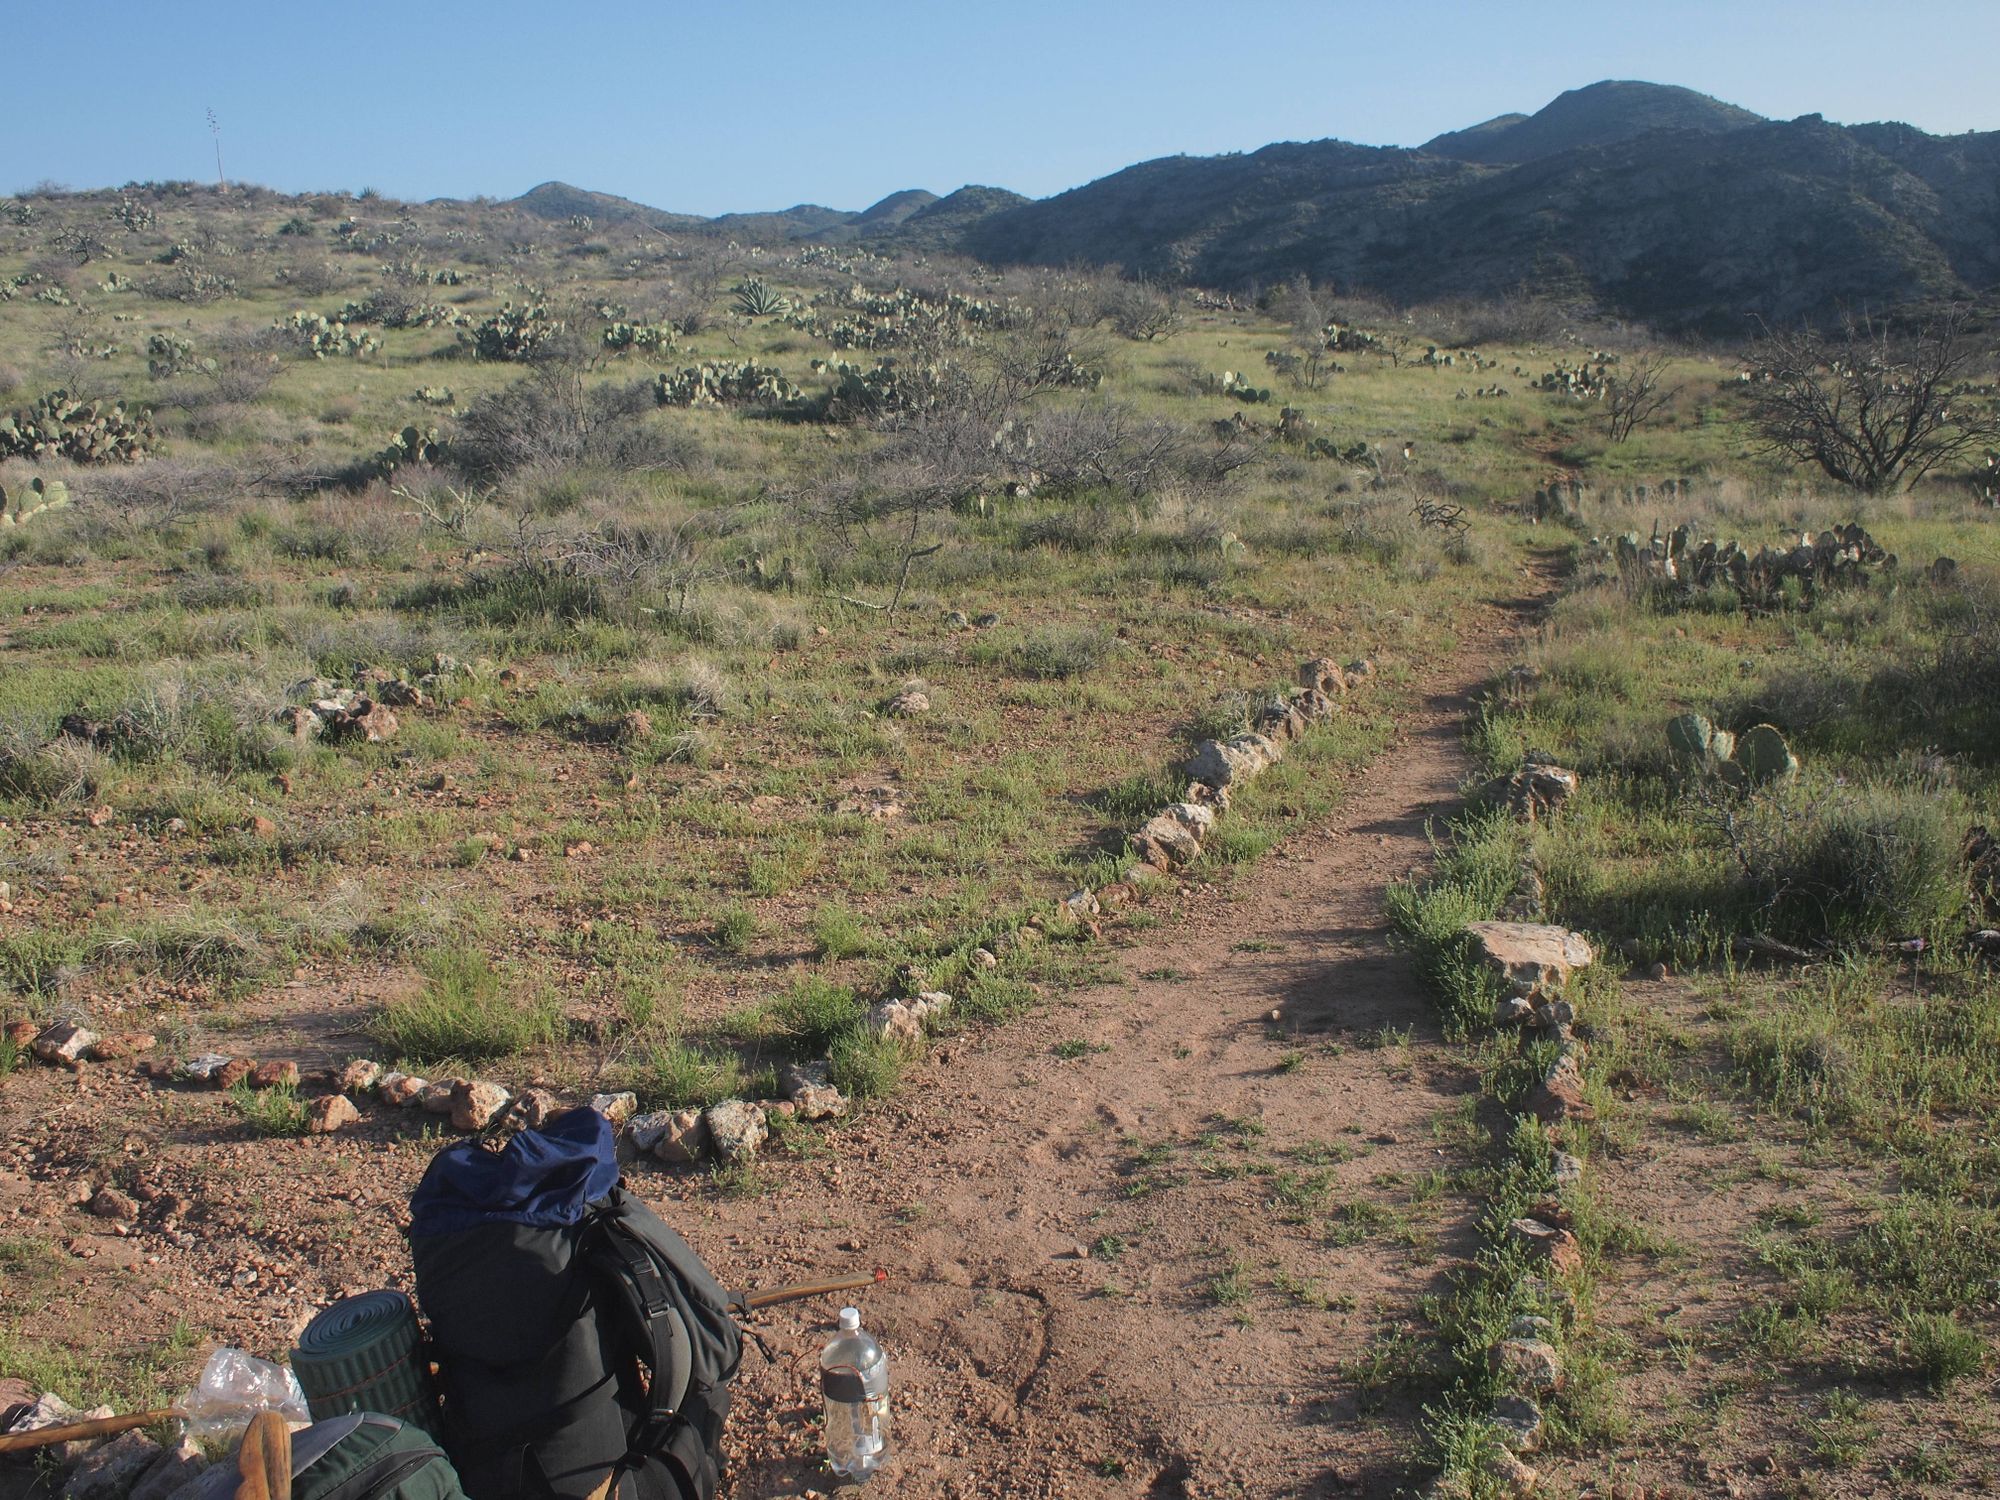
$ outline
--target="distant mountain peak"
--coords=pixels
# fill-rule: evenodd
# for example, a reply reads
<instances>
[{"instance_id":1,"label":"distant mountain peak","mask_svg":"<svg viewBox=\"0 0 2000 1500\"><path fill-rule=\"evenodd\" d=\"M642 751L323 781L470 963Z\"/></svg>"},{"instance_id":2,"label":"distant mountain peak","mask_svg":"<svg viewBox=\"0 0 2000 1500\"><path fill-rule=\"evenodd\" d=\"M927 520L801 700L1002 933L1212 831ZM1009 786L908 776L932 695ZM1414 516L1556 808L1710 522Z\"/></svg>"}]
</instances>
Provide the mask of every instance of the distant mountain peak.
<instances>
[{"instance_id":1,"label":"distant mountain peak","mask_svg":"<svg viewBox=\"0 0 2000 1500\"><path fill-rule=\"evenodd\" d=\"M1615 145L1657 130L1689 130L1720 133L1766 122L1762 116L1684 87L1631 80L1607 80L1565 92L1531 116L1505 115L1470 128L1439 135L1419 148L1428 153L1481 164L1512 165L1540 159L1578 148Z\"/></svg>"}]
</instances>

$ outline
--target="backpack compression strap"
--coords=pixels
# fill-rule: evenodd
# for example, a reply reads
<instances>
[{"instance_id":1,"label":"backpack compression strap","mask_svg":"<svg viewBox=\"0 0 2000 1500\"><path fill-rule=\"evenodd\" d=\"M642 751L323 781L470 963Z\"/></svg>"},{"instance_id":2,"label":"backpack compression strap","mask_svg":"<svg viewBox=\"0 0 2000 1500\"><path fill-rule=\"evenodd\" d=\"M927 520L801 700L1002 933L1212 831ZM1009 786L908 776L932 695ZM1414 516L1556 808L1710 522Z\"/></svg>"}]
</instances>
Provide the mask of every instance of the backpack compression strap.
<instances>
[{"instance_id":1,"label":"backpack compression strap","mask_svg":"<svg viewBox=\"0 0 2000 1500\"><path fill-rule=\"evenodd\" d=\"M631 1447L634 1452L655 1453L669 1438L691 1378L692 1364L688 1331L649 1248L623 1224L615 1212L597 1214L601 1244L608 1253L603 1259L628 1310L638 1320L641 1355L649 1369L648 1409L632 1436Z\"/></svg>"}]
</instances>

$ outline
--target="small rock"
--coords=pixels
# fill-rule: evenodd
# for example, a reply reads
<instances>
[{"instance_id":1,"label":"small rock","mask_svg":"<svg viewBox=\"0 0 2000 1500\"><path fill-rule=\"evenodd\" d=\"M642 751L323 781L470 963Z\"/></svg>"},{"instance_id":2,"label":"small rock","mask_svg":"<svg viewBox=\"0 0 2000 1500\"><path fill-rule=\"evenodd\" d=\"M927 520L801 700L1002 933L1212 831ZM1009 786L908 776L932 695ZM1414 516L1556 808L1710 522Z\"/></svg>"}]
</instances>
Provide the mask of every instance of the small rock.
<instances>
[{"instance_id":1,"label":"small rock","mask_svg":"<svg viewBox=\"0 0 2000 1500\"><path fill-rule=\"evenodd\" d=\"M455 1084L452 1091L451 1118L454 1128L463 1131L477 1131L485 1129L506 1107L510 1098L508 1090L495 1083L484 1081L462 1081Z\"/></svg>"},{"instance_id":2,"label":"small rock","mask_svg":"<svg viewBox=\"0 0 2000 1500\"><path fill-rule=\"evenodd\" d=\"M974 618L973 623L976 627L983 629L995 627L1001 623L1001 616L994 612L986 612Z\"/></svg>"},{"instance_id":3,"label":"small rock","mask_svg":"<svg viewBox=\"0 0 2000 1500\"><path fill-rule=\"evenodd\" d=\"M176 1446L163 1451L151 1467L147 1469L130 1493L129 1500L168 1500L210 1466L208 1460L197 1445L185 1439Z\"/></svg>"},{"instance_id":4,"label":"small rock","mask_svg":"<svg viewBox=\"0 0 2000 1500\"><path fill-rule=\"evenodd\" d=\"M927 689L920 684L911 684L906 686L885 704L884 711L889 717L910 718L922 716L930 711L931 702Z\"/></svg>"},{"instance_id":5,"label":"small rock","mask_svg":"<svg viewBox=\"0 0 2000 1500\"><path fill-rule=\"evenodd\" d=\"M642 1153L656 1153L659 1144L673 1123L673 1111L654 1111L634 1115L626 1124L626 1133L635 1148Z\"/></svg>"},{"instance_id":6,"label":"small rock","mask_svg":"<svg viewBox=\"0 0 2000 1500\"><path fill-rule=\"evenodd\" d=\"M920 1043L924 1034L921 1020L913 1010L901 1001L888 1001L873 1007L868 1016L869 1026L878 1034L908 1044Z\"/></svg>"},{"instance_id":7,"label":"small rock","mask_svg":"<svg viewBox=\"0 0 2000 1500\"><path fill-rule=\"evenodd\" d=\"M1506 1388L1514 1392L1537 1396L1557 1391L1563 1385L1564 1373L1560 1357L1553 1346L1542 1340L1510 1337L1495 1345L1489 1352L1488 1361L1490 1369Z\"/></svg>"},{"instance_id":8,"label":"small rock","mask_svg":"<svg viewBox=\"0 0 2000 1500\"><path fill-rule=\"evenodd\" d=\"M306 1108L306 1127L309 1133L320 1134L332 1133L359 1121L361 1117L359 1110L343 1092L314 1099Z\"/></svg>"},{"instance_id":9,"label":"small rock","mask_svg":"<svg viewBox=\"0 0 2000 1500\"><path fill-rule=\"evenodd\" d=\"M1324 722L1333 716L1337 706L1330 694L1312 689L1301 689L1293 695L1290 701L1292 708L1307 726Z\"/></svg>"},{"instance_id":10,"label":"small rock","mask_svg":"<svg viewBox=\"0 0 2000 1500\"><path fill-rule=\"evenodd\" d=\"M1528 996L1559 990L1573 972L1593 962L1596 954L1588 941L1581 935L1556 925L1530 923L1486 921L1467 924L1466 930L1479 945L1482 960L1499 971L1517 995Z\"/></svg>"},{"instance_id":11,"label":"small rock","mask_svg":"<svg viewBox=\"0 0 2000 1500\"><path fill-rule=\"evenodd\" d=\"M99 1061L112 1061L128 1059L150 1051L157 1045L157 1038L153 1034L141 1032L123 1032L112 1034L101 1039L92 1050L92 1057Z\"/></svg>"},{"instance_id":12,"label":"small rock","mask_svg":"<svg viewBox=\"0 0 2000 1500\"><path fill-rule=\"evenodd\" d=\"M1225 742L1210 740L1200 744L1185 766L1185 773L1193 779L1217 787L1233 787L1250 781L1281 758L1282 753L1275 742L1260 734L1240 734Z\"/></svg>"},{"instance_id":13,"label":"small rock","mask_svg":"<svg viewBox=\"0 0 2000 1500\"><path fill-rule=\"evenodd\" d=\"M424 1089L418 1105L426 1113L450 1116L454 1107L454 1098L457 1088L468 1081L463 1079L450 1079L430 1082Z\"/></svg>"},{"instance_id":14,"label":"small rock","mask_svg":"<svg viewBox=\"0 0 2000 1500\"><path fill-rule=\"evenodd\" d=\"M388 1104L400 1108L410 1108L419 1107L430 1085L426 1079L398 1071L391 1071L383 1076L377 1086L378 1097Z\"/></svg>"},{"instance_id":15,"label":"small rock","mask_svg":"<svg viewBox=\"0 0 2000 1500\"><path fill-rule=\"evenodd\" d=\"M1584 1172L1584 1163L1580 1158L1566 1151L1557 1150L1552 1156L1552 1165L1554 1181L1559 1191L1568 1192L1581 1185Z\"/></svg>"},{"instance_id":16,"label":"small rock","mask_svg":"<svg viewBox=\"0 0 2000 1500\"><path fill-rule=\"evenodd\" d=\"M1558 1057L1541 1081L1524 1100L1524 1109L1545 1124L1557 1124L1570 1120L1587 1120L1595 1118L1595 1109L1585 1100L1583 1076L1573 1055L1566 1054Z\"/></svg>"},{"instance_id":17,"label":"small rock","mask_svg":"<svg viewBox=\"0 0 2000 1500\"><path fill-rule=\"evenodd\" d=\"M971 966L979 969L990 970L998 967L998 959L996 955L984 947L974 949L970 957Z\"/></svg>"},{"instance_id":18,"label":"small rock","mask_svg":"<svg viewBox=\"0 0 2000 1500\"><path fill-rule=\"evenodd\" d=\"M1583 1268L1583 1258L1580 1243L1572 1231L1553 1227L1538 1220L1524 1217L1510 1221L1508 1235L1533 1257L1543 1262L1557 1275L1572 1275Z\"/></svg>"},{"instance_id":19,"label":"small rock","mask_svg":"<svg viewBox=\"0 0 2000 1500\"><path fill-rule=\"evenodd\" d=\"M752 1158L769 1135L765 1115L761 1108L744 1100L732 1099L711 1106L703 1113L713 1150L726 1162L734 1163Z\"/></svg>"},{"instance_id":20,"label":"small rock","mask_svg":"<svg viewBox=\"0 0 2000 1500\"><path fill-rule=\"evenodd\" d=\"M30 1049L35 1038L40 1035L44 1028L34 1022L22 1020L8 1023L3 1031L7 1040L18 1049L26 1050Z\"/></svg>"},{"instance_id":21,"label":"small rock","mask_svg":"<svg viewBox=\"0 0 2000 1500\"><path fill-rule=\"evenodd\" d=\"M589 1107L596 1111L614 1125L620 1125L631 1119L638 1112L638 1100L636 1094L630 1091L596 1094L589 1102Z\"/></svg>"},{"instance_id":22,"label":"small rock","mask_svg":"<svg viewBox=\"0 0 2000 1500\"><path fill-rule=\"evenodd\" d=\"M74 1068L85 1058L100 1039L97 1033L75 1023L58 1022L37 1034L30 1045L33 1054L45 1062Z\"/></svg>"},{"instance_id":23,"label":"small rock","mask_svg":"<svg viewBox=\"0 0 2000 1500\"><path fill-rule=\"evenodd\" d=\"M795 1098L808 1087L824 1087L830 1083L831 1063L827 1058L800 1062L788 1062L781 1066L778 1075L779 1090L788 1098Z\"/></svg>"},{"instance_id":24,"label":"small rock","mask_svg":"<svg viewBox=\"0 0 2000 1500\"><path fill-rule=\"evenodd\" d=\"M380 1064L368 1059L354 1059L343 1068L336 1081L338 1089L344 1093L365 1093L374 1089L384 1077L384 1070Z\"/></svg>"},{"instance_id":25,"label":"small rock","mask_svg":"<svg viewBox=\"0 0 2000 1500\"><path fill-rule=\"evenodd\" d=\"M174 1070L174 1076L181 1081L205 1083L212 1082L215 1074L228 1065L232 1059L227 1055L216 1053L205 1053L179 1063Z\"/></svg>"},{"instance_id":26,"label":"small rock","mask_svg":"<svg viewBox=\"0 0 2000 1500\"><path fill-rule=\"evenodd\" d=\"M115 1187L107 1186L96 1193L89 1202L89 1212L98 1217L128 1222L136 1218L139 1211L139 1205L133 1198Z\"/></svg>"},{"instance_id":27,"label":"small rock","mask_svg":"<svg viewBox=\"0 0 2000 1500\"><path fill-rule=\"evenodd\" d=\"M1330 698L1344 692L1347 686L1346 678L1337 662L1327 657L1318 657L1302 664L1297 675L1301 690L1322 694Z\"/></svg>"},{"instance_id":28,"label":"small rock","mask_svg":"<svg viewBox=\"0 0 2000 1500\"><path fill-rule=\"evenodd\" d=\"M809 1084L791 1096L789 1102L795 1106L798 1119L816 1121L840 1117L848 1111L848 1100L838 1089L829 1084Z\"/></svg>"},{"instance_id":29,"label":"small rock","mask_svg":"<svg viewBox=\"0 0 2000 1500\"><path fill-rule=\"evenodd\" d=\"M1487 1476L1499 1487L1501 1493L1514 1497L1525 1497L1531 1495L1539 1484L1539 1473L1503 1447L1486 1455L1483 1461Z\"/></svg>"},{"instance_id":30,"label":"small rock","mask_svg":"<svg viewBox=\"0 0 2000 1500\"><path fill-rule=\"evenodd\" d=\"M517 1117L525 1129L539 1129L563 1110L563 1106L555 1094L548 1089L536 1087L523 1090L518 1097Z\"/></svg>"},{"instance_id":31,"label":"small rock","mask_svg":"<svg viewBox=\"0 0 2000 1500\"><path fill-rule=\"evenodd\" d=\"M134 1430L120 1434L83 1456L78 1462L63 1492L64 1500L121 1500L139 1479L162 1456L162 1449L142 1432Z\"/></svg>"},{"instance_id":32,"label":"small rock","mask_svg":"<svg viewBox=\"0 0 2000 1500\"><path fill-rule=\"evenodd\" d=\"M223 1090L231 1089L250 1078L257 1066L255 1060L245 1057L232 1057L209 1075L209 1082L213 1087Z\"/></svg>"},{"instance_id":33,"label":"small rock","mask_svg":"<svg viewBox=\"0 0 2000 1500\"><path fill-rule=\"evenodd\" d=\"M390 679L378 683L374 694L380 704L396 707L419 708L429 705L425 694L419 687L398 679Z\"/></svg>"},{"instance_id":34,"label":"small rock","mask_svg":"<svg viewBox=\"0 0 2000 1500\"><path fill-rule=\"evenodd\" d=\"M1538 1445L1544 1422L1542 1411L1536 1402L1524 1396L1504 1395L1494 1401L1491 1411L1491 1418L1507 1448L1516 1453L1533 1452Z\"/></svg>"},{"instance_id":35,"label":"small rock","mask_svg":"<svg viewBox=\"0 0 2000 1500\"><path fill-rule=\"evenodd\" d=\"M1656 982L1663 981L1670 977L1670 971L1667 965L1656 961L1647 971L1648 978Z\"/></svg>"},{"instance_id":36,"label":"small rock","mask_svg":"<svg viewBox=\"0 0 2000 1500\"><path fill-rule=\"evenodd\" d=\"M1349 662L1344 669L1345 676L1351 681L1358 678L1363 679L1373 676L1377 669L1372 659L1364 657Z\"/></svg>"},{"instance_id":37,"label":"small rock","mask_svg":"<svg viewBox=\"0 0 2000 1500\"><path fill-rule=\"evenodd\" d=\"M955 630L962 630L970 628L971 622L968 616L964 612L957 610L951 610L945 616L943 622L945 628Z\"/></svg>"},{"instance_id":38,"label":"small rock","mask_svg":"<svg viewBox=\"0 0 2000 1500\"><path fill-rule=\"evenodd\" d=\"M1524 997L1508 995L1495 1002L1493 1021L1496 1027L1507 1027L1519 1025L1531 1019L1534 1014L1534 1005Z\"/></svg>"},{"instance_id":39,"label":"small rock","mask_svg":"<svg viewBox=\"0 0 2000 1500\"><path fill-rule=\"evenodd\" d=\"M671 1112L661 1133L652 1149L657 1159L672 1164L688 1164L698 1161L709 1147L709 1131L704 1114L701 1110L685 1109Z\"/></svg>"},{"instance_id":40,"label":"small rock","mask_svg":"<svg viewBox=\"0 0 2000 1500\"><path fill-rule=\"evenodd\" d=\"M259 1090L275 1088L296 1088L300 1081L301 1074L297 1062L289 1060L267 1060L255 1064L249 1076L250 1087Z\"/></svg>"}]
</instances>

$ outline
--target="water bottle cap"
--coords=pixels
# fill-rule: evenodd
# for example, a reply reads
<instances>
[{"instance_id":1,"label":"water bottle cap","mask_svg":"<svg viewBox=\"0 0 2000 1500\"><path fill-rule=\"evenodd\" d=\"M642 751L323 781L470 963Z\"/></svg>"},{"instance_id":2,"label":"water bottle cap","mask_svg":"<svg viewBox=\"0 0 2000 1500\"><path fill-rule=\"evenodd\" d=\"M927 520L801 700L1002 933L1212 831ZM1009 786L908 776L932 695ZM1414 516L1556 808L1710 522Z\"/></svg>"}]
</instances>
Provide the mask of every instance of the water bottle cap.
<instances>
[{"instance_id":1,"label":"water bottle cap","mask_svg":"<svg viewBox=\"0 0 2000 1500\"><path fill-rule=\"evenodd\" d=\"M838 1326L841 1331L854 1331L860 1328L860 1315L858 1309L853 1307L846 1307L839 1312Z\"/></svg>"}]
</instances>

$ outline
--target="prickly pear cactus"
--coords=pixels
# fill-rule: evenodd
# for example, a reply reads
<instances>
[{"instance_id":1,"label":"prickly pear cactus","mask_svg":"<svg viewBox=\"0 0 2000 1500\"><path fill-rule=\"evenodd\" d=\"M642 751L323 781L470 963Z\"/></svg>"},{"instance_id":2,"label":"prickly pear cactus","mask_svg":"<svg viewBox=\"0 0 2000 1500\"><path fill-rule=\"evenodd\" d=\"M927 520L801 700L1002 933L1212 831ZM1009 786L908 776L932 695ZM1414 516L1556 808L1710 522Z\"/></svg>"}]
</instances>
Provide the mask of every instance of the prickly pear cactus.
<instances>
[{"instance_id":1,"label":"prickly pear cactus","mask_svg":"<svg viewBox=\"0 0 2000 1500\"><path fill-rule=\"evenodd\" d=\"M62 389L44 395L28 407L0 417L0 456L18 456L34 459L60 456L80 464L134 461L149 449L154 436L145 412L129 412L120 404L81 401Z\"/></svg>"},{"instance_id":2,"label":"prickly pear cactus","mask_svg":"<svg viewBox=\"0 0 2000 1500\"><path fill-rule=\"evenodd\" d=\"M468 330L460 329L459 339L470 346L475 360L516 361L527 358L540 345L564 330L564 322L549 317L545 304L536 303L517 308L508 301L497 313Z\"/></svg>"},{"instance_id":3,"label":"prickly pear cactus","mask_svg":"<svg viewBox=\"0 0 2000 1500\"><path fill-rule=\"evenodd\" d=\"M1728 731L1719 729L1704 716L1697 713L1688 713L1677 716L1667 724L1667 738L1669 747L1677 760L1697 766L1706 766L1729 760L1735 751L1735 737Z\"/></svg>"},{"instance_id":4,"label":"prickly pear cactus","mask_svg":"<svg viewBox=\"0 0 2000 1500\"><path fill-rule=\"evenodd\" d=\"M38 477L30 481L27 492L11 499L4 488L0 488L0 528L9 528L24 524L45 513L67 508L70 502L66 486L62 481L47 482Z\"/></svg>"},{"instance_id":5,"label":"prickly pear cactus","mask_svg":"<svg viewBox=\"0 0 2000 1500\"><path fill-rule=\"evenodd\" d=\"M412 424L395 433L374 460L375 469L385 478L399 468L412 463L437 463L444 454L437 427L420 428Z\"/></svg>"},{"instance_id":6,"label":"prickly pear cactus","mask_svg":"<svg viewBox=\"0 0 2000 1500\"><path fill-rule=\"evenodd\" d=\"M1800 768L1800 762L1779 730L1768 724L1760 724L1745 732L1736 748L1734 761L1752 786L1764 786L1794 776Z\"/></svg>"},{"instance_id":7,"label":"prickly pear cactus","mask_svg":"<svg viewBox=\"0 0 2000 1500\"><path fill-rule=\"evenodd\" d=\"M778 405L799 399L799 388L784 378L780 370L750 362L712 362L657 376L653 387L657 404L682 407L757 404Z\"/></svg>"}]
</instances>

